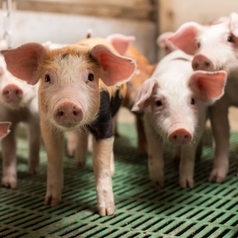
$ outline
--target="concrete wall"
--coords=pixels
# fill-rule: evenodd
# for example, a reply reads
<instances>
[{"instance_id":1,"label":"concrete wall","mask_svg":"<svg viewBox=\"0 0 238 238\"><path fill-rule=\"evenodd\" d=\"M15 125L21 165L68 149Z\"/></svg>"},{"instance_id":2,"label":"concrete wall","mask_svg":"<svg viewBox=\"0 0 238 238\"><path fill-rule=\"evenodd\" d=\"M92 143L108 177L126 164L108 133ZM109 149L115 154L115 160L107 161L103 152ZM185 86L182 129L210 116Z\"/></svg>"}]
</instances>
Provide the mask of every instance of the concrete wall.
<instances>
[{"instance_id":1,"label":"concrete wall","mask_svg":"<svg viewBox=\"0 0 238 238\"><path fill-rule=\"evenodd\" d=\"M12 15L11 27L12 31L12 38L13 46L15 47L27 42L32 41L40 42L41 43L49 40L56 43L62 43L66 44L75 42L81 39L85 38L88 29L92 29L94 37L105 37L113 33L119 33L127 35L132 35L136 37L134 45L138 47L140 51L148 57L150 61L154 62L156 58L156 48L155 44L156 34L156 23L149 21L140 21L127 19L127 20L111 18L87 16L70 14L49 13L28 11L14 11ZM0 21L0 34L3 35L3 30L2 21Z\"/></svg>"},{"instance_id":2,"label":"concrete wall","mask_svg":"<svg viewBox=\"0 0 238 238\"><path fill-rule=\"evenodd\" d=\"M118 1L106 0L12 0L13 4L13 10L11 24L13 48L29 41L36 41L41 43L49 40L53 42L66 44L75 42L85 37L88 29L92 29L94 37L105 37L113 33L118 33L135 36L136 40L133 44L152 62L157 62L157 47L155 43L156 38L157 24L155 17L157 10L155 7L155 2L146 0L122 0ZM3 10L0 14L0 40L3 36L3 22L1 18L3 15ZM0 6L3 6L3 0L0 0Z\"/></svg>"},{"instance_id":3,"label":"concrete wall","mask_svg":"<svg viewBox=\"0 0 238 238\"><path fill-rule=\"evenodd\" d=\"M222 16L228 16L232 12L238 12L238 1L234 0L159 0L158 9L158 28L159 32L172 31L176 30L180 25L188 21L195 21L200 23L205 24L209 23L215 19Z\"/></svg>"}]
</instances>

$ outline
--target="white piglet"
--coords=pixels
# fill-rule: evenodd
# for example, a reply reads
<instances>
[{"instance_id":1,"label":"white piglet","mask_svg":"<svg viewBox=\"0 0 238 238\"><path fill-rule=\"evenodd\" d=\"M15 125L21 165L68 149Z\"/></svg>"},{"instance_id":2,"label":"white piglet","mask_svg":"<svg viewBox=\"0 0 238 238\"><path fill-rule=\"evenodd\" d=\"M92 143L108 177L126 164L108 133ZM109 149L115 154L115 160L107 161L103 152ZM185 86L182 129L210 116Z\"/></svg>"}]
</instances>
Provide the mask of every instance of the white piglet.
<instances>
[{"instance_id":1,"label":"white piglet","mask_svg":"<svg viewBox=\"0 0 238 238\"><path fill-rule=\"evenodd\" d=\"M232 13L229 18L224 17L219 19L213 24L208 26L204 26L194 22L189 22L184 24L175 32L168 37L167 41L174 44L174 46L189 54L194 55L192 62L192 66L194 70L203 70L210 71L225 70L228 74L228 78L224 96L212 106L209 111L215 144L215 155L213 168L209 178L210 181L222 182L225 178L229 169L229 129L228 110L230 106L238 106L238 99L237 95L238 85L238 14Z\"/></svg>"},{"instance_id":2,"label":"white piglet","mask_svg":"<svg viewBox=\"0 0 238 238\"><path fill-rule=\"evenodd\" d=\"M180 151L180 186L184 188L187 187L193 188L194 184L193 178L194 170L194 164L196 149L202 136L206 119L206 111L208 105L221 97L224 91L224 87L226 82L226 71L213 72L199 71L193 72L191 65L191 59L192 57L178 50L176 50L163 58L158 65L151 77L144 82L132 110L137 111L144 110L144 118L146 134L148 142L148 154L149 158L148 163L150 177L153 183L163 187L164 181L163 141L168 140L174 145L176 149Z\"/></svg>"},{"instance_id":3,"label":"white piglet","mask_svg":"<svg viewBox=\"0 0 238 238\"><path fill-rule=\"evenodd\" d=\"M30 174L37 174L39 167L39 160L40 138L40 131L38 110L37 95L37 91L38 85L32 86L21 80L15 77L7 70L5 62L3 56L0 56L0 121L11 121L11 132L6 135L1 141L2 149L3 168L2 181L2 185L8 187L15 188L17 184L16 157L16 130L19 123L22 122L29 124L29 170Z\"/></svg>"}]
</instances>

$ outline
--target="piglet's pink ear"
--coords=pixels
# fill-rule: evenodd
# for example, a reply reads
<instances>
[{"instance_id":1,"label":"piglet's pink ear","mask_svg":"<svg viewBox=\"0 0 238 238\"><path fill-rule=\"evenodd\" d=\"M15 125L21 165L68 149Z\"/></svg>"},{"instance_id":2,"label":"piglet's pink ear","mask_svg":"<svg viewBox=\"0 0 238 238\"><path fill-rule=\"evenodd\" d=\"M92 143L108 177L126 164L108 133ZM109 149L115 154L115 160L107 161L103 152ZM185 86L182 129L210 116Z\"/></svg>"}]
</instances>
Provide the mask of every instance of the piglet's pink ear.
<instances>
[{"instance_id":1,"label":"piglet's pink ear","mask_svg":"<svg viewBox=\"0 0 238 238\"><path fill-rule=\"evenodd\" d=\"M112 44L115 49L120 55L124 55L128 48L131 42L135 40L135 37L133 36L127 36L120 34L112 34L107 37L106 40Z\"/></svg>"},{"instance_id":2,"label":"piglet's pink ear","mask_svg":"<svg viewBox=\"0 0 238 238\"><path fill-rule=\"evenodd\" d=\"M202 30L204 27L201 25L194 22L188 22L184 24L176 31L167 38L168 42L171 42L175 47L180 49L186 53L192 55L194 55L196 50L198 49L196 39L198 35Z\"/></svg>"},{"instance_id":3,"label":"piglet's pink ear","mask_svg":"<svg viewBox=\"0 0 238 238\"><path fill-rule=\"evenodd\" d=\"M161 34L160 34L157 39L156 42L159 47L163 49L166 53L167 54L177 49L176 48L169 40L168 42L168 38L174 34L174 32L165 32Z\"/></svg>"},{"instance_id":4,"label":"piglet's pink ear","mask_svg":"<svg viewBox=\"0 0 238 238\"><path fill-rule=\"evenodd\" d=\"M136 65L135 60L134 60L130 58L124 57L114 53L109 48L104 45L100 44L99 44L92 48L91 53L92 57L96 58L99 63L101 67L101 73L100 77L107 86L111 86L116 84L121 83L128 81L135 71L136 67Z\"/></svg>"},{"instance_id":5,"label":"piglet's pink ear","mask_svg":"<svg viewBox=\"0 0 238 238\"><path fill-rule=\"evenodd\" d=\"M27 83L31 84L35 84L39 81L39 76L37 68L38 68L38 64L46 55L46 50L44 46L40 44L36 43L28 43L14 49L1 51L5 59L7 66L8 71L9 71L16 77L26 81Z\"/></svg>"},{"instance_id":6,"label":"piglet's pink ear","mask_svg":"<svg viewBox=\"0 0 238 238\"><path fill-rule=\"evenodd\" d=\"M226 84L227 75L226 71L209 72L207 71L195 71L190 78L190 86L196 95L203 101L208 102L212 102L219 99L224 93L224 89Z\"/></svg>"},{"instance_id":7,"label":"piglet's pink ear","mask_svg":"<svg viewBox=\"0 0 238 238\"><path fill-rule=\"evenodd\" d=\"M148 78L150 79L145 80L141 87L139 92L138 93L136 97L135 103L131 110L131 111L135 112L139 112L143 110L142 109L146 108L149 104L149 100L151 97L153 93L153 91L157 86L158 88L158 83L156 79L152 78Z\"/></svg>"},{"instance_id":8,"label":"piglet's pink ear","mask_svg":"<svg viewBox=\"0 0 238 238\"><path fill-rule=\"evenodd\" d=\"M0 139L2 139L4 137L10 132L9 127L11 126L11 122L0 122Z\"/></svg>"},{"instance_id":9,"label":"piglet's pink ear","mask_svg":"<svg viewBox=\"0 0 238 238\"><path fill-rule=\"evenodd\" d=\"M232 34L236 37L238 37L238 14L236 13L231 13L230 16L230 27Z\"/></svg>"}]
</instances>

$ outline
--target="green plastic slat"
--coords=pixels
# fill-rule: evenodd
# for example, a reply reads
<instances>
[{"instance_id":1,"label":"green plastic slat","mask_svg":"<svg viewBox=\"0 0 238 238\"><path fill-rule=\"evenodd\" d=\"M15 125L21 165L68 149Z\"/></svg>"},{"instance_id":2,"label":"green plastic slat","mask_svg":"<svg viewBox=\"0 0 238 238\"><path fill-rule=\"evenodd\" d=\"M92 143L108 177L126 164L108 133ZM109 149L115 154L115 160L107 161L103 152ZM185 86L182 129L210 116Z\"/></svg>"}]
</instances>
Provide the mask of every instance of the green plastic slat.
<instances>
[{"instance_id":1,"label":"green plastic slat","mask_svg":"<svg viewBox=\"0 0 238 238\"><path fill-rule=\"evenodd\" d=\"M46 155L43 145L41 149L41 158L40 175L30 176L27 171L27 162L28 146L25 137L21 136L18 142L18 186L15 190L0 187L0 237L8 238L15 237L33 237L42 238L46 237L57 238L61 237L70 238L76 237L85 238L116 238L120 237L131 238L194 238L238 238L238 163L237 159L238 149L238 133L232 133L230 141L230 171L225 181L220 184L208 182L208 177L212 167L212 161L213 155L210 130L206 130L202 158L196 162L195 173L195 189L183 189L178 186L178 165L172 162L172 149L171 145L166 145L164 154L165 160L165 186L161 188L154 187L150 181L148 173L147 157L137 155L136 144L136 134L134 126L130 124L120 124L119 129L121 136L115 139L115 144L114 148L116 171L113 181L113 186L116 208L116 212L113 216L99 217L96 208L96 199L95 184L92 166L91 154L89 152L85 168L79 171L76 167L73 159L66 156L64 170L65 177L62 201L59 205L53 208L43 205L46 181Z\"/></svg>"}]
</instances>

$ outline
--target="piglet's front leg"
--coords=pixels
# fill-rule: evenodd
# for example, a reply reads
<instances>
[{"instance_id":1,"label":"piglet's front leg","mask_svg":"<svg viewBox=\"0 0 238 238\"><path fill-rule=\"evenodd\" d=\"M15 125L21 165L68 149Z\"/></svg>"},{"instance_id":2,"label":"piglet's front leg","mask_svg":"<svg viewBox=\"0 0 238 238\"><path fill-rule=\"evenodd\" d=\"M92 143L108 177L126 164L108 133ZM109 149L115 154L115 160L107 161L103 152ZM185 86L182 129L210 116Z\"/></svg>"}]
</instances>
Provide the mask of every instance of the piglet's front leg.
<instances>
[{"instance_id":1,"label":"piglet's front leg","mask_svg":"<svg viewBox=\"0 0 238 238\"><path fill-rule=\"evenodd\" d=\"M194 186L194 178L193 180L194 172L194 165L195 157L196 147L193 143L193 145L185 145L181 146L181 151L180 170L180 186L183 188L193 188Z\"/></svg>"},{"instance_id":2,"label":"piglet's front leg","mask_svg":"<svg viewBox=\"0 0 238 238\"><path fill-rule=\"evenodd\" d=\"M77 141L75 151L75 158L76 164L79 169L83 168L85 165L87 154L88 142L88 138L89 134L88 131L82 128L83 129L79 129L81 130L74 133L77 133Z\"/></svg>"},{"instance_id":3,"label":"piglet's front leg","mask_svg":"<svg viewBox=\"0 0 238 238\"><path fill-rule=\"evenodd\" d=\"M97 140L94 145L93 158L93 162L94 172L96 183L96 188L98 207L98 211L101 216L110 215L114 214L114 198L112 186L111 163L111 158L113 151L114 136L110 138Z\"/></svg>"},{"instance_id":4,"label":"piglet's front leg","mask_svg":"<svg viewBox=\"0 0 238 238\"><path fill-rule=\"evenodd\" d=\"M163 143L162 139L159 134L155 131L154 127L151 124L150 119L148 115L145 115L145 130L148 143L148 165L150 178L153 184L157 186L162 187L164 184L164 169L163 150Z\"/></svg>"},{"instance_id":5,"label":"piglet's front leg","mask_svg":"<svg viewBox=\"0 0 238 238\"><path fill-rule=\"evenodd\" d=\"M48 158L47 171L47 189L45 197L45 201L44 203L49 205L54 206L59 204L61 200L61 196L63 187L63 159L64 139L63 132L57 131L51 125L50 127L48 122L42 120L41 127L42 134L47 153Z\"/></svg>"},{"instance_id":6,"label":"piglet's front leg","mask_svg":"<svg viewBox=\"0 0 238 238\"><path fill-rule=\"evenodd\" d=\"M214 105L210 108L210 117L215 143L215 155L213 167L212 171L209 178L209 181L214 181L220 183L224 180L228 172L229 168L229 138L230 134L229 129L228 110L228 106L225 100L223 98L220 100Z\"/></svg>"},{"instance_id":7,"label":"piglet's front leg","mask_svg":"<svg viewBox=\"0 0 238 238\"><path fill-rule=\"evenodd\" d=\"M17 184L17 180L16 161L16 147L15 130L15 126L14 123L11 127L11 132L4 138L3 138L1 142L2 146L2 152L3 162L2 160L3 166L2 185L6 187L15 188L16 188Z\"/></svg>"}]
</instances>

